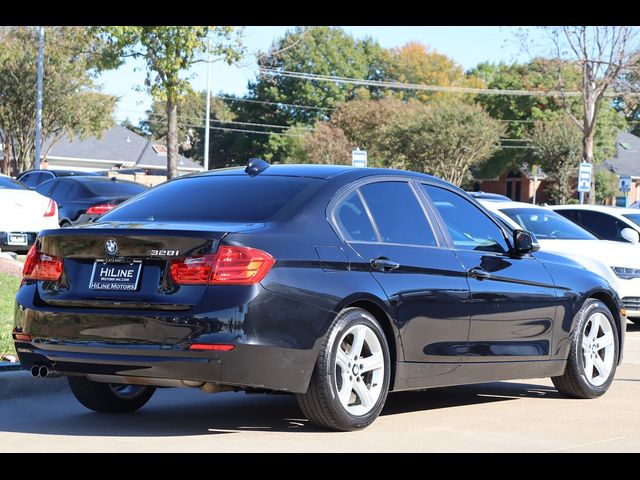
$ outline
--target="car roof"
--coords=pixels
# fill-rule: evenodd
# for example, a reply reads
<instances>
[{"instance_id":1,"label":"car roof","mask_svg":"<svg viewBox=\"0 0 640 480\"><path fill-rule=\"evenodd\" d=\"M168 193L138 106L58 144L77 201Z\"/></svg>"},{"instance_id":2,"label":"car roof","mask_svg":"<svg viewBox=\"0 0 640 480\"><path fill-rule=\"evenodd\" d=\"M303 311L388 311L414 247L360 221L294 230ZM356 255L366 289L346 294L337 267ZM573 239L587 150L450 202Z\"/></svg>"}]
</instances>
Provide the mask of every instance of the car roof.
<instances>
[{"instance_id":1,"label":"car roof","mask_svg":"<svg viewBox=\"0 0 640 480\"><path fill-rule=\"evenodd\" d=\"M615 206L599 205L584 205L576 204L574 205L563 205L551 206L552 209L556 210L565 210L569 209L597 211L609 214L616 215L621 215L625 213L633 213L637 214L640 213L640 209L634 208L619 207Z\"/></svg>"},{"instance_id":2,"label":"car roof","mask_svg":"<svg viewBox=\"0 0 640 480\"><path fill-rule=\"evenodd\" d=\"M328 179L343 175L351 177L354 179L362 177L377 175L400 176L419 178L446 185L452 185L445 181L430 175L412 171L371 167L363 168L341 165L301 164L276 164L269 167L257 175L262 176L283 176L306 177L324 179ZM239 167L231 167L195 173L175 178L190 178L207 176L246 175L244 166Z\"/></svg>"},{"instance_id":3,"label":"car roof","mask_svg":"<svg viewBox=\"0 0 640 480\"><path fill-rule=\"evenodd\" d=\"M498 201L510 201L511 199L504 195L495 193L479 191L468 191L466 192L475 198L480 199Z\"/></svg>"}]
</instances>

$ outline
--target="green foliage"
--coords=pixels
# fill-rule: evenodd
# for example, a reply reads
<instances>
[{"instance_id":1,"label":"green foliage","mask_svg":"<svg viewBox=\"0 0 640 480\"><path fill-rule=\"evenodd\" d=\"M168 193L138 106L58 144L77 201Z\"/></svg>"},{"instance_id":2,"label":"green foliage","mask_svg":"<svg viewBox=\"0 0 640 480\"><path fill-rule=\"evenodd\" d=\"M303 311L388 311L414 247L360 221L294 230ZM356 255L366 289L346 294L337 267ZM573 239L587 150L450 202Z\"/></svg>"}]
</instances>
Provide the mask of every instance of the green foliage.
<instances>
[{"instance_id":1,"label":"green foliage","mask_svg":"<svg viewBox=\"0 0 640 480\"><path fill-rule=\"evenodd\" d=\"M275 134L269 135L266 150L262 158L271 163L305 163L309 162L305 148L305 143L304 136L305 130L298 126L294 126L284 131L282 135Z\"/></svg>"},{"instance_id":2,"label":"green foliage","mask_svg":"<svg viewBox=\"0 0 640 480\"><path fill-rule=\"evenodd\" d=\"M618 191L619 179L618 175L604 168L600 168L595 173L595 181L596 201L601 203L606 200L617 195Z\"/></svg>"},{"instance_id":3,"label":"green foliage","mask_svg":"<svg viewBox=\"0 0 640 480\"><path fill-rule=\"evenodd\" d=\"M13 314L15 303L15 296L20 282L19 278L0 273L0 354L15 354L11 333L13 329Z\"/></svg>"},{"instance_id":4,"label":"green foliage","mask_svg":"<svg viewBox=\"0 0 640 480\"><path fill-rule=\"evenodd\" d=\"M384 74L387 62L382 48L372 39L356 40L337 27L315 26L317 27L298 27L288 32L273 44L271 50L259 58L259 65L286 71L306 72L324 75L369 79L380 79ZM374 88L368 89L348 84L264 75L249 84L249 98L272 102L312 106L317 108L304 109L281 106L254 105L251 109L258 112L259 116L270 123L291 124L300 123L311 124L316 120L327 119L328 110L322 109L332 107L338 102L361 98L374 97L380 93Z\"/></svg>"},{"instance_id":5,"label":"green foliage","mask_svg":"<svg viewBox=\"0 0 640 480\"><path fill-rule=\"evenodd\" d=\"M582 158L582 148L581 131L567 115L560 112L546 119L537 121L530 136L536 160L547 175L547 179L550 183L548 189L551 202L561 204L567 203L574 193L574 179L580 162Z\"/></svg>"},{"instance_id":6,"label":"green foliage","mask_svg":"<svg viewBox=\"0 0 640 480\"><path fill-rule=\"evenodd\" d=\"M449 101L430 103L426 108L416 108L404 115L397 124L388 133L390 137L388 156L394 166L432 174L460 186L465 179L469 169L487 158L495 151L501 136L504 132L504 126L489 116L480 106L467 104L459 100Z\"/></svg>"},{"instance_id":7,"label":"green foliage","mask_svg":"<svg viewBox=\"0 0 640 480\"><path fill-rule=\"evenodd\" d=\"M103 63L99 54L104 45L88 33L84 27L46 27L45 32L43 92L42 138L51 140L50 146L66 135L84 138L94 135L100 137L102 133L113 125L112 113L117 98L97 92L94 76ZM0 141L14 146L13 155L17 162L18 170L30 169L34 160L37 62L38 34L34 27L5 27L0 30L0 128L4 133Z\"/></svg>"}]
</instances>

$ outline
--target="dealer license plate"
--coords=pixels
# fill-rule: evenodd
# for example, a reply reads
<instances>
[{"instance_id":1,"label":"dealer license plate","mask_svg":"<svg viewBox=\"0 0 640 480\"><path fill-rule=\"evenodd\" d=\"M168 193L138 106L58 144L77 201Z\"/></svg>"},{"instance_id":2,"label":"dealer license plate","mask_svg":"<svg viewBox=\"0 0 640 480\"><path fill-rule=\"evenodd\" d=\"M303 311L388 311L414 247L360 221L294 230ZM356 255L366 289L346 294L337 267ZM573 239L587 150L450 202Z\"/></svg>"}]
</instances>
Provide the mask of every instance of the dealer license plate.
<instances>
[{"instance_id":1,"label":"dealer license plate","mask_svg":"<svg viewBox=\"0 0 640 480\"><path fill-rule=\"evenodd\" d=\"M10 245L21 245L26 246L27 244L27 234L15 233L8 233L7 238L7 244Z\"/></svg>"},{"instance_id":2,"label":"dealer license plate","mask_svg":"<svg viewBox=\"0 0 640 480\"><path fill-rule=\"evenodd\" d=\"M90 289L99 290L133 291L137 289L139 279L141 270L141 261L125 262L110 262L102 260L95 260L89 286Z\"/></svg>"}]
</instances>

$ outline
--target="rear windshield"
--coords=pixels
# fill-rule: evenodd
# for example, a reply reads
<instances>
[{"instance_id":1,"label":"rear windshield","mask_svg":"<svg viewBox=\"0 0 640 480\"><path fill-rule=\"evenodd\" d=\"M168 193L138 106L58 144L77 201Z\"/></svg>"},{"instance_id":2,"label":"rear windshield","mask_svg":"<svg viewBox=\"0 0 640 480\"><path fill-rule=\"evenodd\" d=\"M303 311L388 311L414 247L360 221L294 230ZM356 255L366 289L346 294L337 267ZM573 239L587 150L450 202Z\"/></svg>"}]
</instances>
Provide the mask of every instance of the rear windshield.
<instances>
[{"instance_id":1,"label":"rear windshield","mask_svg":"<svg viewBox=\"0 0 640 480\"><path fill-rule=\"evenodd\" d=\"M96 196L108 196L119 197L117 196L130 197L136 195L146 190L148 188L143 185L131 182L119 182L108 180L104 181L90 181L82 182L83 186Z\"/></svg>"},{"instance_id":2,"label":"rear windshield","mask_svg":"<svg viewBox=\"0 0 640 480\"><path fill-rule=\"evenodd\" d=\"M17 181L7 177L0 177L0 189L21 190L30 190L25 185Z\"/></svg>"},{"instance_id":3,"label":"rear windshield","mask_svg":"<svg viewBox=\"0 0 640 480\"><path fill-rule=\"evenodd\" d=\"M310 194L323 183L320 179L303 177L265 176L251 177L247 175L235 176L221 175L185 178L165 183L125 203L101 217L99 221L125 221L129 222L146 221L199 221L255 223L267 221L277 214L287 204L294 208L296 202Z\"/></svg>"}]
</instances>

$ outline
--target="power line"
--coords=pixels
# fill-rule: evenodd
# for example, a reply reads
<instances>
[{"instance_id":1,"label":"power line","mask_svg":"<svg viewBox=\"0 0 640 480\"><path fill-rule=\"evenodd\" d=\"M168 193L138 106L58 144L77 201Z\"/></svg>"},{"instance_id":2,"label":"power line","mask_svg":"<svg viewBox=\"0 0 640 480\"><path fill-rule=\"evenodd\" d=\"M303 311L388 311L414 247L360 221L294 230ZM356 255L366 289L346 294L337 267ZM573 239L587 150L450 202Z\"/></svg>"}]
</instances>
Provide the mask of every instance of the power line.
<instances>
[{"instance_id":1,"label":"power line","mask_svg":"<svg viewBox=\"0 0 640 480\"><path fill-rule=\"evenodd\" d=\"M322 110L334 110L334 108L313 106L283 103L277 102L273 102L258 100L242 98L238 98L223 96L211 96L214 98L231 101L240 102L245 102L263 104L278 106L284 106L297 108L301 109Z\"/></svg>"},{"instance_id":2,"label":"power line","mask_svg":"<svg viewBox=\"0 0 640 480\"><path fill-rule=\"evenodd\" d=\"M505 95L516 96L550 96L581 97L583 93L579 92L547 91L531 90L488 89L465 87L428 85L424 84L416 84L391 81L371 80L325 75L279 70L275 68L261 66L258 71L263 75L278 76L308 80L326 81L337 83L343 83L366 86L383 87L393 89L445 92L471 94ZM603 94L608 97L616 97L621 95L621 93L611 92ZM640 96L640 93L632 92L624 95L636 96Z\"/></svg>"},{"instance_id":3,"label":"power line","mask_svg":"<svg viewBox=\"0 0 640 480\"><path fill-rule=\"evenodd\" d=\"M294 134L275 132L269 132L252 130L244 129L239 129L228 127L221 127L209 126L209 129L227 131L250 133L266 135L273 135L295 137L302 137L305 135ZM189 123L178 122L178 126L188 127L203 128L203 125L187 124ZM148 122L166 124L166 122L159 120L148 120Z\"/></svg>"}]
</instances>

